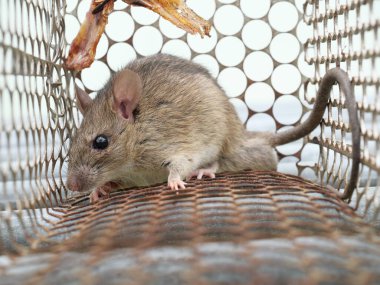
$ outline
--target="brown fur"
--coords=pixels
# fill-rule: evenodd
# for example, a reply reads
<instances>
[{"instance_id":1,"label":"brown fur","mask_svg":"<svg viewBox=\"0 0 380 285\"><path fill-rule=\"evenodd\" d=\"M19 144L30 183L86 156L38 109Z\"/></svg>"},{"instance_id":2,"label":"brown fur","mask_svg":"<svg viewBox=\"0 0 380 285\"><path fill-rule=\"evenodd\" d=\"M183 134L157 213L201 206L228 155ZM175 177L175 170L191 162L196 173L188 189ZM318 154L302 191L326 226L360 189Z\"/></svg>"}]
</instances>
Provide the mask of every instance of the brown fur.
<instances>
[{"instance_id":1,"label":"brown fur","mask_svg":"<svg viewBox=\"0 0 380 285\"><path fill-rule=\"evenodd\" d=\"M134 124L124 120L116 113L111 111L110 104L115 76L103 88L86 111L81 126L73 138L69 155L69 177L73 175L80 177L81 183L80 191L86 191L100 186L109 181L117 182L120 186L142 185L166 181L168 171L177 171L182 179L195 169L219 162L220 171L247 169L275 169L277 160L273 150L262 138L257 138L245 131L233 108L224 93L207 71L201 66L179 58L167 55L157 55L133 61L126 68L138 74L141 79L143 92L134 115ZM108 148L102 151L92 149L92 142L98 134L106 134L111 139Z\"/></svg>"},{"instance_id":2,"label":"brown fur","mask_svg":"<svg viewBox=\"0 0 380 285\"><path fill-rule=\"evenodd\" d=\"M245 131L234 110L223 91L205 69L195 63L168 55L157 55L134 61L112 78L92 101L84 91L77 92L77 101L84 116L83 122L73 138L69 153L68 186L78 191L85 191L95 188L92 196L94 201L116 183L121 187L152 184L168 179L171 188L183 187L181 179L200 168L223 171L236 171L244 169L263 170L275 170L277 163L274 147L299 139L308 134L320 123L329 98L332 85L338 82L345 96L348 109L353 140L353 165L348 194L352 193L357 181L360 158L360 127L357 115L356 102L347 73L337 68L329 70L323 78L317 96L315 105L308 119L301 124L289 130L275 134L267 133L252 133ZM102 133L109 138L109 146L101 151L92 149L93 140Z\"/></svg>"}]
</instances>

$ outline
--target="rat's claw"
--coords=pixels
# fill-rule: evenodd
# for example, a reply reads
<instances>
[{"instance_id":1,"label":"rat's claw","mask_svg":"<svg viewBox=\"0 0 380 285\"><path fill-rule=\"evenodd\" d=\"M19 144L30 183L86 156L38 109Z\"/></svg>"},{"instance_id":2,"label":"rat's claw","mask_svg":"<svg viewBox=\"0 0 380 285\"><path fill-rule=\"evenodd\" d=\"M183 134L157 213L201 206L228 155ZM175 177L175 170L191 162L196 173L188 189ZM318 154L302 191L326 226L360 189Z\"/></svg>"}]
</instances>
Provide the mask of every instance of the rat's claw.
<instances>
[{"instance_id":1,"label":"rat's claw","mask_svg":"<svg viewBox=\"0 0 380 285\"><path fill-rule=\"evenodd\" d=\"M186 180L191 180L192 177L197 177L197 179L201 179L203 176L211 178L215 178L215 169L209 168L205 169L198 169L192 172L187 176Z\"/></svg>"},{"instance_id":2,"label":"rat's claw","mask_svg":"<svg viewBox=\"0 0 380 285\"><path fill-rule=\"evenodd\" d=\"M96 190L92 192L91 192L89 196L90 202L90 203L94 203L98 201L100 197L99 196L97 191Z\"/></svg>"},{"instance_id":3,"label":"rat's claw","mask_svg":"<svg viewBox=\"0 0 380 285\"><path fill-rule=\"evenodd\" d=\"M179 178L172 178L174 179L169 179L168 183L168 187L169 186L171 190L176 190L183 189L187 188L184 186L188 183L186 183Z\"/></svg>"},{"instance_id":4,"label":"rat's claw","mask_svg":"<svg viewBox=\"0 0 380 285\"><path fill-rule=\"evenodd\" d=\"M109 187L105 185L106 186L98 187L96 190L92 191L90 195L89 194L90 202L93 203L94 203L101 199L108 198L109 196L109 191L111 191L111 187Z\"/></svg>"}]
</instances>

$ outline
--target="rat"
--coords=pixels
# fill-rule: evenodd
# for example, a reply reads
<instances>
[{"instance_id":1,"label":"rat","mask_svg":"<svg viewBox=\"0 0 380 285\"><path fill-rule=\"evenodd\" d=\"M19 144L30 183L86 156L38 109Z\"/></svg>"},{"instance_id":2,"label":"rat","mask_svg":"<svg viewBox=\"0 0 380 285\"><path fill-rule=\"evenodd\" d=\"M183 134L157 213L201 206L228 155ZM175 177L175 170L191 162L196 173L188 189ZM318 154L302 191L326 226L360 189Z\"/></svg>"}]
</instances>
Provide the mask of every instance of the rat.
<instances>
[{"instance_id":1,"label":"rat","mask_svg":"<svg viewBox=\"0 0 380 285\"><path fill-rule=\"evenodd\" d=\"M124 68L113 75L93 99L83 90L76 86L77 107L83 115L82 121L72 138L68 154L68 175L66 184L70 190L83 192L93 190L89 197L92 202L108 196L111 189L135 186L144 186L167 181L168 187L173 190L186 189L186 181L194 177L200 179L204 177L214 178L217 172L246 170L276 170L278 160L275 147L302 138L311 132L320 122L329 99L331 87L337 80L344 83L346 73L337 69L328 71L324 79L329 84L319 90L313 110L307 120L294 128L278 133L247 131L222 88L205 68L189 60L165 54L159 54L132 61ZM350 86L342 84L346 94L350 91Z\"/></svg>"}]
</instances>

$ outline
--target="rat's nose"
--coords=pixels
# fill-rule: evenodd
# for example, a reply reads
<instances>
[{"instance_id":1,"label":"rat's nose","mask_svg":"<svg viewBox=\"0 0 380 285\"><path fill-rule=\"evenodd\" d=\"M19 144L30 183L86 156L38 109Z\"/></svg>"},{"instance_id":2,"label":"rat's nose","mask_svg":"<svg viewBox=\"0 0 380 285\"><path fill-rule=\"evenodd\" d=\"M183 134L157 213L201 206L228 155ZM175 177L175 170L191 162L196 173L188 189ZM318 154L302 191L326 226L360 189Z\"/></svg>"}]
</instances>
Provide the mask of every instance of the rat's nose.
<instances>
[{"instance_id":1,"label":"rat's nose","mask_svg":"<svg viewBox=\"0 0 380 285\"><path fill-rule=\"evenodd\" d=\"M66 183L68 188L72 191L80 191L81 185L81 184L77 176L73 175L67 178L67 183Z\"/></svg>"}]
</instances>

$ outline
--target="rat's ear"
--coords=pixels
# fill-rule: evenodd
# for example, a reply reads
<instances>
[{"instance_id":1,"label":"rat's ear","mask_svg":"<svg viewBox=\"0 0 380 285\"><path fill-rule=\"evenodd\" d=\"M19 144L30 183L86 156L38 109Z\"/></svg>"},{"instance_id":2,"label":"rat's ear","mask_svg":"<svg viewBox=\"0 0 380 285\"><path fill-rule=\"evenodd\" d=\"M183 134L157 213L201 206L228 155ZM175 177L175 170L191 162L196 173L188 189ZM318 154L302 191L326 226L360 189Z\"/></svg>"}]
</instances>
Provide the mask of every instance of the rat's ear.
<instances>
[{"instance_id":1,"label":"rat's ear","mask_svg":"<svg viewBox=\"0 0 380 285\"><path fill-rule=\"evenodd\" d=\"M75 86L75 92L77 100L77 105L81 113L83 114L87 111L88 107L92 104L92 100L88 94L83 90L76 85Z\"/></svg>"},{"instance_id":2,"label":"rat's ear","mask_svg":"<svg viewBox=\"0 0 380 285\"><path fill-rule=\"evenodd\" d=\"M131 122L134 122L134 118L133 113L139 102L142 92L142 83L139 75L131 70L125 69L115 75L112 90L112 99L111 106L113 111L118 114L125 119Z\"/></svg>"}]
</instances>

